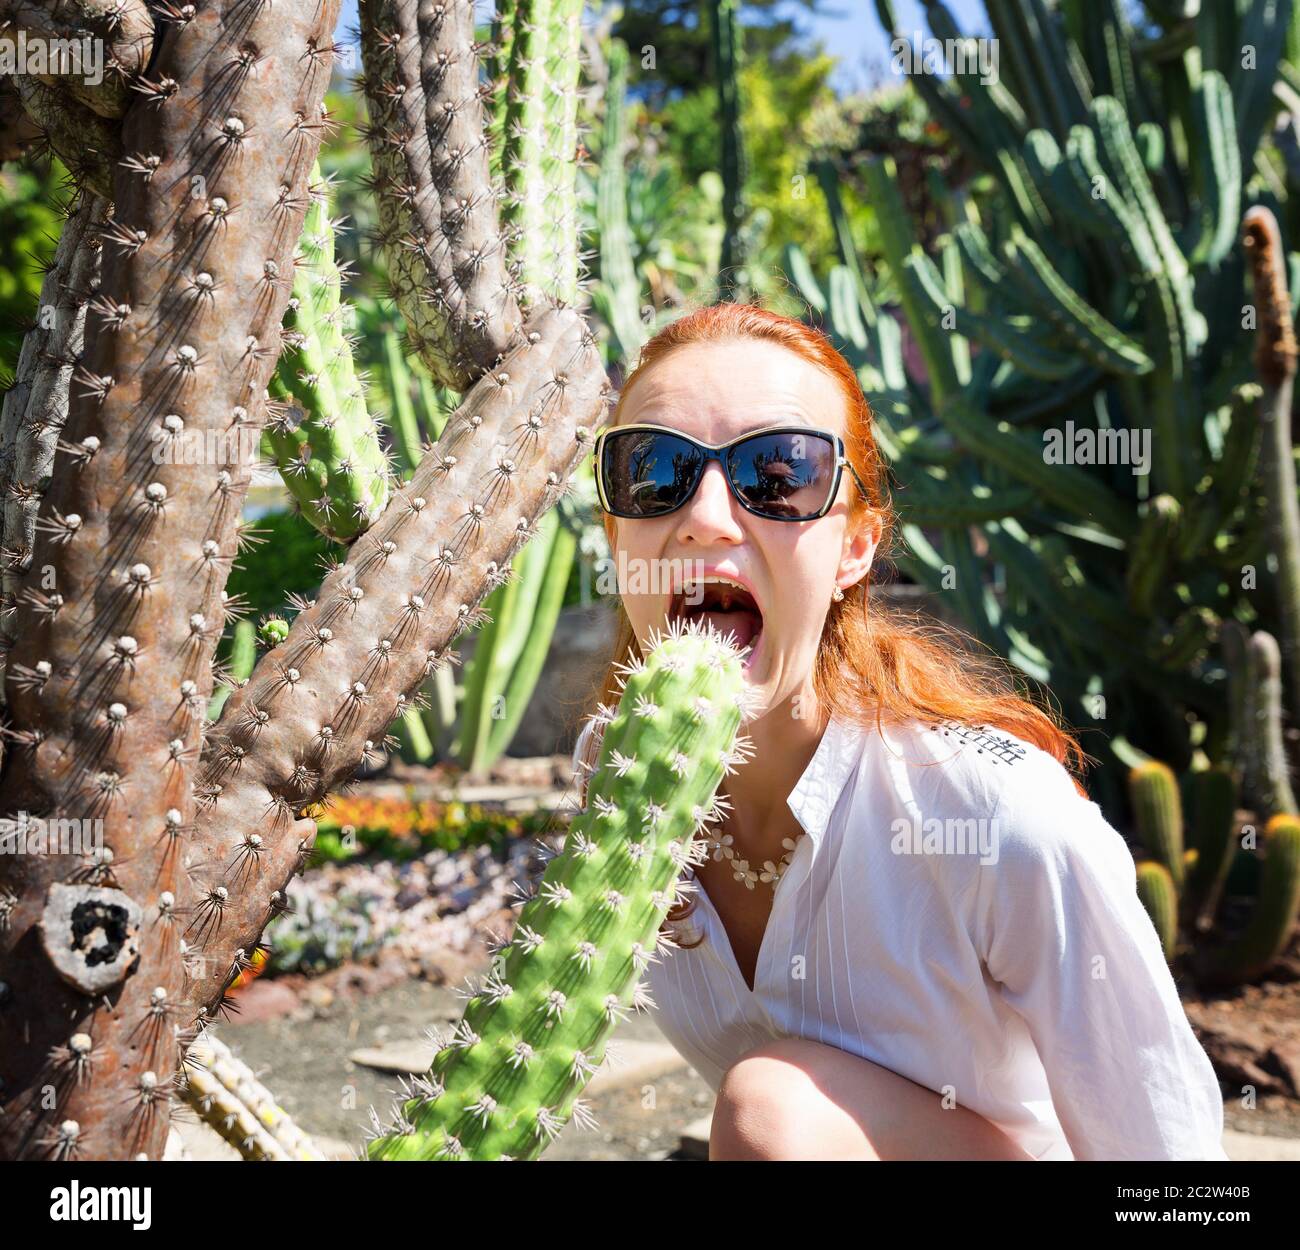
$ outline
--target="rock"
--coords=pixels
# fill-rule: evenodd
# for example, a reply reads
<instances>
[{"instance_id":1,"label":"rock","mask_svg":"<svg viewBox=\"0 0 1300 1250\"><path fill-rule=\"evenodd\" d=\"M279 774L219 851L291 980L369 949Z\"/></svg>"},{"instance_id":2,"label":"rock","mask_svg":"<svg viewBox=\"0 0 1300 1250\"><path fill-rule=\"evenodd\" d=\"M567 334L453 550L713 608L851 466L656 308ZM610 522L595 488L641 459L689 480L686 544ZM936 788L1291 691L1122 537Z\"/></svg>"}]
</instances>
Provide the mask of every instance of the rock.
<instances>
[{"instance_id":1,"label":"rock","mask_svg":"<svg viewBox=\"0 0 1300 1250\"><path fill-rule=\"evenodd\" d=\"M1250 1024L1220 1020L1213 1024L1199 1023L1196 1029L1198 1037L1219 1078L1233 1087L1253 1086L1257 1095L1270 1094L1286 1094L1290 1092L1288 1080L1279 1073L1269 1072L1263 1064L1269 1063L1270 1044L1258 1027Z\"/></svg>"},{"instance_id":2,"label":"rock","mask_svg":"<svg viewBox=\"0 0 1300 1250\"><path fill-rule=\"evenodd\" d=\"M235 999L238 1010L235 1020L239 1023L268 1020L293 1013L299 1006L299 999L292 989L278 980L259 978L238 992Z\"/></svg>"},{"instance_id":3,"label":"rock","mask_svg":"<svg viewBox=\"0 0 1300 1250\"><path fill-rule=\"evenodd\" d=\"M327 1010L335 1001L335 992L327 986L318 984L309 987L304 996L307 1002L314 1008L321 1011Z\"/></svg>"},{"instance_id":4,"label":"rock","mask_svg":"<svg viewBox=\"0 0 1300 1250\"><path fill-rule=\"evenodd\" d=\"M482 953L476 952L472 955L444 948L423 952L419 956L420 975L433 985L461 985L467 975L471 975L480 970L485 961Z\"/></svg>"},{"instance_id":5,"label":"rock","mask_svg":"<svg viewBox=\"0 0 1300 1250\"><path fill-rule=\"evenodd\" d=\"M436 1052L433 1044L424 1040L400 1040L375 1047L363 1048L351 1052L348 1057L350 1062L379 1071L407 1075L424 1075L431 1065Z\"/></svg>"},{"instance_id":6,"label":"rock","mask_svg":"<svg viewBox=\"0 0 1300 1250\"><path fill-rule=\"evenodd\" d=\"M1296 1038L1274 1044L1269 1053L1272 1062L1269 1066L1279 1068L1290 1082L1292 1096L1300 1098L1300 1038Z\"/></svg>"},{"instance_id":7,"label":"rock","mask_svg":"<svg viewBox=\"0 0 1300 1250\"><path fill-rule=\"evenodd\" d=\"M1229 1130L1225 1130L1223 1141L1224 1149L1231 1161L1300 1161L1300 1138L1281 1138Z\"/></svg>"}]
</instances>

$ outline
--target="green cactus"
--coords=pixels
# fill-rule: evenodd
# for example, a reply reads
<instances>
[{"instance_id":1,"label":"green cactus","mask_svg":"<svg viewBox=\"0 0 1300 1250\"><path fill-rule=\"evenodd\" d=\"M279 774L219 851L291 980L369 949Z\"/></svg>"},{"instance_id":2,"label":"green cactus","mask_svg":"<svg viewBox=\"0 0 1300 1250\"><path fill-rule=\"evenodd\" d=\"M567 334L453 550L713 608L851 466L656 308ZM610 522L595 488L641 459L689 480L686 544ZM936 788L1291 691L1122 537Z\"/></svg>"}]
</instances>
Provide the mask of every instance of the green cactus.
<instances>
[{"instance_id":1,"label":"green cactus","mask_svg":"<svg viewBox=\"0 0 1300 1250\"><path fill-rule=\"evenodd\" d=\"M660 925L682 892L678 878L703 847L692 838L714 812L714 795L725 774L745 757L747 743L738 739L746 693L740 653L713 630L685 624L653 640L645 659L630 666L617 710L602 712L603 738L599 762L589 781L586 807L570 826L563 852L550 861L538 890L521 910L513 939L497 956L493 971L470 1002L452 1036L441 1046L417 1096L400 1106L397 1131L380 1133L368 1147L371 1159L536 1158L569 1119L586 1115L578 1096L605 1055L607 1040L629 1005L641 1005L640 976L656 950Z\"/></svg>"},{"instance_id":2,"label":"green cactus","mask_svg":"<svg viewBox=\"0 0 1300 1250\"><path fill-rule=\"evenodd\" d=\"M744 228L746 209L745 183L749 174L743 127L743 108L740 92L740 70L743 59L743 45L739 6L736 0L709 0L708 9L714 76L718 93L718 113L721 142L720 160L723 183L723 213L724 231L720 261L720 297L728 300L743 299L751 283L745 267L747 261Z\"/></svg>"},{"instance_id":3,"label":"green cactus","mask_svg":"<svg viewBox=\"0 0 1300 1250\"><path fill-rule=\"evenodd\" d=\"M381 514L389 499L389 468L376 422L369 412L364 391L356 373L345 317L349 310L341 300L342 275L334 259L335 222L331 220L329 191L317 166L312 171L311 196L294 271L293 291L284 323L287 348L279 361L269 389L279 404L263 435L263 449L273 459L304 517L319 531L338 542L349 543Z\"/></svg>"},{"instance_id":4,"label":"green cactus","mask_svg":"<svg viewBox=\"0 0 1300 1250\"><path fill-rule=\"evenodd\" d=\"M1215 17L1178 26L1176 45L1138 38L1123 4L987 0L988 23L1001 48L998 83L959 67L946 79L917 68L908 80L978 175L949 193L948 230L926 256L910 226L892 159L851 150L821 156L815 165L842 261L824 277L788 248L790 277L856 370L876 416L876 437L896 482L906 541L896 563L919 581L940 585L945 564L977 588L946 586L965 625L1036 680L1047 681L1069 715L1089 717L1104 691L1108 737L1182 767L1202 734L1217 751L1230 723L1219 638L1236 621L1278 637L1288 674L1284 692L1290 722L1300 717L1300 563L1300 522L1289 437L1291 345L1285 259L1259 205L1271 196L1259 147L1270 109L1267 80L1230 52L1258 34L1277 41L1264 59L1274 66L1282 40L1280 6L1215 6ZM854 179L875 212L883 261L877 276L856 253L839 194ZM1251 331L1242 321L1244 261L1257 258L1261 340L1271 343L1272 372L1250 363ZM1103 743L1096 795L1112 820L1123 818L1125 764ZM897 325L881 297L897 303L925 370L905 370ZM947 6L930 0L924 10L936 38L961 37ZM876 0L882 25L906 39L891 0ZM1270 785L1286 774L1274 752L1266 752ZM1249 248L1235 246L1245 209Z\"/></svg>"},{"instance_id":5,"label":"green cactus","mask_svg":"<svg viewBox=\"0 0 1300 1250\"><path fill-rule=\"evenodd\" d=\"M1144 861L1136 864L1136 882L1138 896L1151 919L1158 935L1167 962L1172 961L1177 941L1177 892L1168 869L1161 863L1154 861Z\"/></svg>"},{"instance_id":6,"label":"green cactus","mask_svg":"<svg viewBox=\"0 0 1300 1250\"><path fill-rule=\"evenodd\" d=\"M1206 958L1202 974L1207 982L1236 984L1257 977L1266 971L1286 949L1293 934L1300 911L1300 818L1292 813L1283 813L1270 818L1261 838L1264 859L1261 867L1259 891L1246 929L1223 949Z\"/></svg>"},{"instance_id":7,"label":"green cactus","mask_svg":"<svg viewBox=\"0 0 1300 1250\"><path fill-rule=\"evenodd\" d=\"M1177 893L1182 894L1184 879L1184 831L1181 799L1177 778L1168 766L1155 760L1135 768L1130 772L1129 783L1135 826L1143 845L1156 861L1167 869Z\"/></svg>"},{"instance_id":8,"label":"green cactus","mask_svg":"<svg viewBox=\"0 0 1300 1250\"><path fill-rule=\"evenodd\" d=\"M1237 788L1230 770L1221 766L1192 773L1189 783L1189 806L1191 813L1189 836L1197 857L1185 887L1188 910L1195 912L1194 924L1197 931L1209 928L1236 849L1234 837Z\"/></svg>"}]
</instances>

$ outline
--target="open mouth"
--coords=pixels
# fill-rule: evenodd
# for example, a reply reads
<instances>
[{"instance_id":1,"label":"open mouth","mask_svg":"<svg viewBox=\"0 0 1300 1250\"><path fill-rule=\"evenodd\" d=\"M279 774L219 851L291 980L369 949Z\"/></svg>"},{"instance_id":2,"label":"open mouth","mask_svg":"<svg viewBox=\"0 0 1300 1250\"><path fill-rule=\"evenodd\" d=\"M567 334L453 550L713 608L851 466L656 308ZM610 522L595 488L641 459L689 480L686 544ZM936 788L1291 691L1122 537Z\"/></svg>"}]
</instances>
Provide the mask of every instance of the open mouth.
<instances>
[{"instance_id":1,"label":"open mouth","mask_svg":"<svg viewBox=\"0 0 1300 1250\"><path fill-rule=\"evenodd\" d=\"M737 647L749 649L744 662L745 668L749 668L754 661L763 627L762 613L753 594L739 583L718 575L706 575L702 580L685 582L684 587L671 596L668 619L707 622L724 635L733 634Z\"/></svg>"}]
</instances>

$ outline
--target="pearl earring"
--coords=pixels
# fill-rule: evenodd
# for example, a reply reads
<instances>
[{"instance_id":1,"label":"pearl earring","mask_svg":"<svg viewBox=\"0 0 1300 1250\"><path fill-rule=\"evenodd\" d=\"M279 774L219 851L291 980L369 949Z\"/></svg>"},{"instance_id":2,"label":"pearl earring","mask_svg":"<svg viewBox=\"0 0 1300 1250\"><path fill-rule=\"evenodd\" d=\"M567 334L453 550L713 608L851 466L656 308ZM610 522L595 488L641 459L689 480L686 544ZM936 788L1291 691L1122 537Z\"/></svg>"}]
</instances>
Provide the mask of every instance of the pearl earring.
<instances>
[{"instance_id":1,"label":"pearl earring","mask_svg":"<svg viewBox=\"0 0 1300 1250\"><path fill-rule=\"evenodd\" d=\"M838 585L834 585L832 592L832 601L837 602L844 600L844 592Z\"/></svg>"}]
</instances>

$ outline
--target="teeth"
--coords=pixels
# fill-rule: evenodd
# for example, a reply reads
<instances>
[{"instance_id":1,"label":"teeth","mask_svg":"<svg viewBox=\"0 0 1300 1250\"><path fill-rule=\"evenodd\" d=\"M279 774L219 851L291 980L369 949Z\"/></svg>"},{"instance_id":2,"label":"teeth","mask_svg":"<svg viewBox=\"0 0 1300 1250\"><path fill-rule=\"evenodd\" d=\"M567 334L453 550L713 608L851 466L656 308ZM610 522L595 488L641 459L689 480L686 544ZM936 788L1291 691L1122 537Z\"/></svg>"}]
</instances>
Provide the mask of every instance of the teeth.
<instances>
[{"instance_id":1,"label":"teeth","mask_svg":"<svg viewBox=\"0 0 1300 1250\"><path fill-rule=\"evenodd\" d=\"M734 579L719 575L707 575L700 579L692 579L685 582L682 593L686 594L698 586L705 584L719 584L732 586L742 590L748 590L745 586Z\"/></svg>"}]
</instances>

